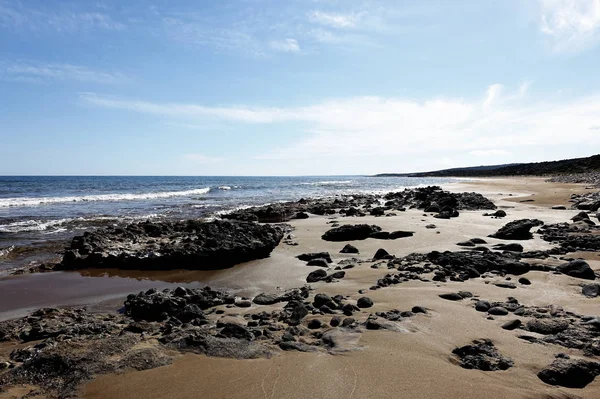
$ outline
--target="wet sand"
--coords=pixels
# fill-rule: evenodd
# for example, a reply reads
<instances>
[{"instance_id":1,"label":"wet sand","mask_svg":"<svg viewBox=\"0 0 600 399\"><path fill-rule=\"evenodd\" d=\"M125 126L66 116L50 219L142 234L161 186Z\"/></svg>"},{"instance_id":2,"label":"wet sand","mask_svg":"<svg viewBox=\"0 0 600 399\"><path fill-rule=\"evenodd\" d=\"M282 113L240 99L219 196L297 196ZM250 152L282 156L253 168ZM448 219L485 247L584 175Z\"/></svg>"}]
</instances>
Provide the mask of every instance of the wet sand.
<instances>
[{"instance_id":1,"label":"wet sand","mask_svg":"<svg viewBox=\"0 0 600 399\"><path fill-rule=\"evenodd\" d=\"M555 304L580 314L598 314L599 300L581 296L580 280L562 275L533 271L526 274L533 284L510 290L485 283L484 279L473 279L463 283L449 282L435 284L413 281L367 293L376 305L360 316L362 320L371 312L395 309L407 310L416 305L427 307L430 314L402 321L404 332L366 331L360 337L358 349L339 355L285 352L270 359L244 360L223 359L194 355L181 356L173 365L147 371L101 376L81 388L81 396L90 399L164 397L176 399L204 397L209 398L480 398L600 398L600 377L583 389L572 389L548 386L536 377L536 373L551 362L556 353L566 353L577 359L582 353L553 345L532 344L518 338L519 331L505 331L499 327L512 316L488 320L485 315L474 310L470 301L452 302L439 298L437 294L462 290L471 291L479 298L494 301L513 296L526 305L542 306ZM504 220L482 217L483 211L462 212L459 218L448 220L435 219L414 209L393 217L338 218L341 223L374 223L386 230L415 230L414 237L390 241L369 239L351 243L361 250L360 258L370 258L380 247L398 256L434 250L459 250L455 243L472 237L484 237L491 245L502 241L485 237L511 220L534 217L552 223L568 221L577 211L550 211L549 206L557 204L567 205L570 193L585 192L584 186L545 183L540 179L492 179L445 187L454 191L478 191L489 197L509 214ZM297 254L314 251L329 251L336 262L348 257L338 253L345 243L324 242L319 236L329 228L327 217L313 217L293 222L299 246L291 247L281 244L270 259L214 274L223 283L236 281L241 287L245 283L254 289L265 288L265 278L271 277L271 291L277 286L297 286L312 269L292 257ZM480 338L492 339L502 354L514 359L515 366L506 371L488 372L464 369L456 365L451 356L452 349ZM387 268L373 269L369 262L348 270L345 278L336 284L314 283L317 292L349 295L354 299L360 297L358 289L367 289L388 272ZM547 249L552 245L537 238L521 242L526 250ZM596 271L600 270L600 261L597 257L589 263ZM534 195L535 202L522 203L518 200ZM431 223L437 225L435 229L424 228Z\"/></svg>"}]
</instances>

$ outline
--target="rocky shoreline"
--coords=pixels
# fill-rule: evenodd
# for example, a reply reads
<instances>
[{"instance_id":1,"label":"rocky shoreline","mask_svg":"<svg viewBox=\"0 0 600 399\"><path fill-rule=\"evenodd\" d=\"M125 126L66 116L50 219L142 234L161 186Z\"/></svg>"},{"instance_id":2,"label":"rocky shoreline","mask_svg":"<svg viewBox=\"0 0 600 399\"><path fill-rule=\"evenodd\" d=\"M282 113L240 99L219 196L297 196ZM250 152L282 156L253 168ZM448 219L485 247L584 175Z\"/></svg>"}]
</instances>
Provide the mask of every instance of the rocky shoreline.
<instances>
[{"instance_id":1,"label":"rocky shoreline","mask_svg":"<svg viewBox=\"0 0 600 399\"><path fill-rule=\"evenodd\" d=\"M353 245L355 241L387 242L419 239L420 231L387 230L375 224L353 222L356 218L370 216L384 219L411 209L450 223L465 210L482 211L480 218L505 218L508 212L482 213L497 208L491 200L474 193L447 193L434 186L378 196L369 195L327 200L307 200L236 211L214 222L139 223L117 228L106 228L74 238L65 251L62 261L48 269L65 270L100 267L131 269L220 268L268 256L279 245L294 247L297 241L292 227L283 222L321 217L328 226L319 242L340 244L339 255L326 251L298 254L297 259L307 264L305 287L267 292L251 297L242 297L212 288L151 290L129 295L118 313L95 313L83 308L44 308L25 317L0 323L0 342L13 349L0 356L0 394L16 386L32 386L30 396L75 397L81 384L102 374L151 369L168 365L185 353L236 359L270 358L289 351L335 354L352 352L360 348L361 335L373 331L406 332L409 325L440 316L436 308L416 302L403 309L374 301L373 293L417 283L424 288L450 284L458 290L439 293L439 301L468 307L490 322L499 322L498 330L513 334L529 344L556 347L556 360L535 371L539 380L546 384L582 389L600 375L600 316L566 311L558 302L541 305L522 303L513 295L500 302L459 288L462 283L517 292L531 285L530 272L567 277L580 285L580 298L600 299L599 273L584 260L568 256L571 252L600 252L600 226L595 222L597 193L572 197L573 208L581 212L570 220L553 224L534 218L510 220L484 238L476 237L456 242L457 249L396 256L382 248L365 256ZM515 361L501 352L493 339L484 336L472 342L467 340L446 354L450 362L465 368L497 373L515 367ZM359 269L381 270L380 277L356 291L340 294L336 287L350 274ZM524 250L525 243L535 238L551 244L546 250Z\"/></svg>"}]
</instances>

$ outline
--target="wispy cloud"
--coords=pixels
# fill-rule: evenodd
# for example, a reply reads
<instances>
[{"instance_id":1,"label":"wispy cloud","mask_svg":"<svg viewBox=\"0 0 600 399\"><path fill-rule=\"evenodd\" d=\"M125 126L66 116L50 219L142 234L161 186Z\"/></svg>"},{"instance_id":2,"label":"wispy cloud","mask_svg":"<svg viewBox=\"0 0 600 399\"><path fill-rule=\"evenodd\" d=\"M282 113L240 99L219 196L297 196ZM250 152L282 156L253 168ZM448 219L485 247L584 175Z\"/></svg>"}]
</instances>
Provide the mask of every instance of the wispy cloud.
<instances>
[{"instance_id":1,"label":"wispy cloud","mask_svg":"<svg viewBox=\"0 0 600 399\"><path fill-rule=\"evenodd\" d=\"M90 69L84 66L69 64L37 63L35 62L6 62L0 61L0 79L4 80L37 83L47 83L55 81L73 81L97 83L108 84L114 84L129 81L128 77L120 73L115 73L99 71Z\"/></svg>"},{"instance_id":2,"label":"wispy cloud","mask_svg":"<svg viewBox=\"0 0 600 399\"><path fill-rule=\"evenodd\" d=\"M337 28L351 28L356 27L357 23L361 18L364 14L363 12L359 13L352 13L348 14L338 13L333 13L321 11L313 11L308 14L309 21L330 27Z\"/></svg>"},{"instance_id":3,"label":"wispy cloud","mask_svg":"<svg viewBox=\"0 0 600 399\"><path fill-rule=\"evenodd\" d=\"M289 39L275 41L271 41L270 44L271 48L278 51L287 52L300 52L300 48L298 43L296 39L291 38L287 38Z\"/></svg>"},{"instance_id":4,"label":"wispy cloud","mask_svg":"<svg viewBox=\"0 0 600 399\"><path fill-rule=\"evenodd\" d=\"M58 11L47 8L32 8L24 6L22 2L7 2L0 0L0 26L31 30L34 31L51 30L63 33L72 33L92 29L115 30L121 30L125 28L124 24L115 20L109 15L105 13L93 11L85 11L66 9Z\"/></svg>"},{"instance_id":5,"label":"wispy cloud","mask_svg":"<svg viewBox=\"0 0 600 399\"><path fill-rule=\"evenodd\" d=\"M433 98L425 101L415 101L410 99L375 97L356 97L330 100L304 107L209 107L192 104L167 104L107 98L93 94L82 94L82 100L91 105L188 119L195 121L213 118L234 123L266 124L302 122L307 128L298 132L298 139L288 146L275 149L257 158L266 159L307 159L334 154L341 156L398 156L404 154L427 153L435 151L463 151L476 156L499 155L526 146L571 145L573 136L590 147L600 146L600 135L589 127L600 125L600 95L567 102L550 102L530 101L518 96L518 89L513 92L506 90L505 94L495 94L495 100L484 107L489 95L478 101Z\"/></svg>"},{"instance_id":6,"label":"wispy cloud","mask_svg":"<svg viewBox=\"0 0 600 399\"><path fill-rule=\"evenodd\" d=\"M240 51L255 56L265 56L264 44L253 35L240 29L221 27L214 27L207 24L202 21L188 20L171 17L164 17L162 22L167 34L170 38L179 42L197 46L205 46L217 49L223 51Z\"/></svg>"},{"instance_id":7,"label":"wispy cloud","mask_svg":"<svg viewBox=\"0 0 600 399\"><path fill-rule=\"evenodd\" d=\"M579 52L594 46L600 41L600 0L540 0L541 10L540 28L542 33L550 37L552 41L554 51L562 53L568 53Z\"/></svg>"}]
</instances>

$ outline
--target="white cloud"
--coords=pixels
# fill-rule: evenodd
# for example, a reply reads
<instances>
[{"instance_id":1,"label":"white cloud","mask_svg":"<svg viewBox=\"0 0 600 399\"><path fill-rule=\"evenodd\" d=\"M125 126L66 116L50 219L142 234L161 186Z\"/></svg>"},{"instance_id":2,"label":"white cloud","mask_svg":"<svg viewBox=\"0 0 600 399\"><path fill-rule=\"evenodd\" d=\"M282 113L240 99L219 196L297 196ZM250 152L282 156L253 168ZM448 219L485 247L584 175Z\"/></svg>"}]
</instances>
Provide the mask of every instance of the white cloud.
<instances>
[{"instance_id":1,"label":"white cloud","mask_svg":"<svg viewBox=\"0 0 600 399\"><path fill-rule=\"evenodd\" d=\"M335 28L351 28L356 27L357 23L362 17L365 13L354 13L350 14L334 13L330 13L316 10L318 11L309 12L308 17L311 22Z\"/></svg>"},{"instance_id":2,"label":"white cloud","mask_svg":"<svg viewBox=\"0 0 600 399\"><path fill-rule=\"evenodd\" d=\"M4 62L0 61L0 79L13 81L17 81L37 83L45 83L53 81L62 81L71 80L83 82L88 82L108 84L113 84L127 81L129 78L120 73L113 73L94 70L88 68L84 66L69 64L62 64L27 62Z\"/></svg>"},{"instance_id":3,"label":"white cloud","mask_svg":"<svg viewBox=\"0 0 600 399\"><path fill-rule=\"evenodd\" d=\"M519 91L503 93L496 89L491 97L489 90L482 100L468 101L458 98L435 98L419 101L410 99L375 97L354 97L329 100L303 107L209 107L192 104L167 104L107 98L92 93L82 94L81 99L90 105L127 110L196 121L216 120L240 124L282 124L300 122L303 130L296 129L296 140L280 148L272 148L256 159L317 159L335 157L389 157L393 159L411 154L462 153L478 156L486 152L500 156L500 151L526 153L526 147L534 147L536 152L554 146L572 145L574 137L589 148L600 148L600 135L589 126L600 126L600 95L565 102L525 100L518 95ZM485 108L484 103L494 104Z\"/></svg>"},{"instance_id":4,"label":"white cloud","mask_svg":"<svg viewBox=\"0 0 600 399\"><path fill-rule=\"evenodd\" d=\"M553 43L553 47L554 51L567 53L572 52L578 52L592 47L600 41L600 0L539 0L541 7L541 32L549 36Z\"/></svg>"},{"instance_id":5,"label":"white cloud","mask_svg":"<svg viewBox=\"0 0 600 399\"><path fill-rule=\"evenodd\" d=\"M483 150L475 150L468 153L470 154L477 157L503 157L512 155L513 154L509 151L500 149L487 149Z\"/></svg>"},{"instance_id":6,"label":"white cloud","mask_svg":"<svg viewBox=\"0 0 600 399\"><path fill-rule=\"evenodd\" d=\"M300 48L298 43L296 39L290 38L286 38L288 39L277 41L271 41L270 44L271 48L278 51L287 52L300 52Z\"/></svg>"},{"instance_id":7,"label":"white cloud","mask_svg":"<svg viewBox=\"0 0 600 399\"><path fill-rule=\"evenodd\" d=\"M115 20L108 14L92 11L83 12L76 10L61 10L60 12L47 9L29 8L25 7L19 2L4 2L0 0L0 26L11 27L36 31L45 30L52 30L64 33L73 33L90 29L121 30L125 28L125 25Z\"/></svg>"},{"instance_id":8,"label":"white cloud","mask_svg":"<svg viewBox=\"0 0 600 399\"><path fill-rule=\"evenodd\" d=\"M498 84L494 84L490 86L489 86L486 93L486 98L483 104L483 108L488 108L490 106L500 97L502 90L502 85Z\"/></svg>"}]
</instances>

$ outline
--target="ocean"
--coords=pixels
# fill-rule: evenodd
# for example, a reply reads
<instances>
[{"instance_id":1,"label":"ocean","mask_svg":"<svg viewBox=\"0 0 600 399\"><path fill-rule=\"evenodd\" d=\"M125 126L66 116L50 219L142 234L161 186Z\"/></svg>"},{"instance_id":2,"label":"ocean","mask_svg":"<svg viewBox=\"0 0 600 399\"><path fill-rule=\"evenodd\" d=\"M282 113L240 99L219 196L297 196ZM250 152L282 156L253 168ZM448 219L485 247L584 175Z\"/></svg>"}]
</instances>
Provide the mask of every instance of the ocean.
<instances>
[{"instance_id":1,"label":"ocean","mask_svg":"<svg viewBox=\"0 0 600 399\"><path fill-rule=\"evenodd\" d=\"M0 270L35 260L38 252L23 250L28 247L32 248L57 245L83 231L111 224L147 219L162 220L212 217L237 208L311 197L322 197L358 193L388 192L416 186L449 183L457 180L446 178L416 178L349 176L276 177L174 177L133 176L9 176L0 178ZM8 255L20 248L25 255L18 257ZM26 256L30 252L36 256Z\"/></svg>"},{"instance_id":2,"label":"ocean","mask_svg":"<svg viewBox=\"0 0 600 399\"><path fill-rule=\"evenodd\" d=\"M21 316L30 310L48 306L83 305L99 309L117 309L124 295L150 288L199 287L206 285L238 294L251 296L278 286L289 288L301 285L305 278L305 270L275 255L260 262L260 267L243 267L217 271L154 271L85 270L77 272L57 272L11 275L14 270L49 261L58 261L65 245L74 235L106 225L150 219L159 220L214 217L237 208L312 197L329 197L343 194L389 192L415 186L448 184L460 180L445 178L415 178L347 176L289 177L32 177L12 177L0 177L0 320Z\"/></svg>"}]
</instances>

